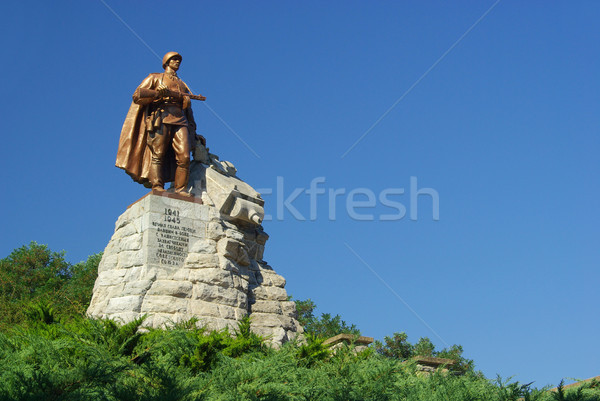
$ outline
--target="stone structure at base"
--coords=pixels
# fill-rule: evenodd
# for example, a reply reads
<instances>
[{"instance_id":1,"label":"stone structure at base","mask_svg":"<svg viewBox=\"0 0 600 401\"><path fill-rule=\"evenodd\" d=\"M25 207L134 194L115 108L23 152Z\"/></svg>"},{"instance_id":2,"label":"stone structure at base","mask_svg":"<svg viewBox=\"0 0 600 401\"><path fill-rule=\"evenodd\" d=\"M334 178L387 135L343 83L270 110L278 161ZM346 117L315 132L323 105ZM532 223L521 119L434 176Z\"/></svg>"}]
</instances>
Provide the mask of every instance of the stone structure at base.
<instances>
[{"instance_id":1,"label":"stone structure at base","mask_svg":"<svg viewBox=\"0 0 600 401\"><path fill-rule=\"evenodd\" d=\"M252 331L268 338L274 346L287 341L303 331L296 318L295 303L289 300L285 288L285 279L276 273L263 259L264 246L268 236L259 224L264 214L259 193L252 193L252 188L236 177L233 165L220 162L211 154L206 165L199 161L193 162L191 183L196 196L187 198L166 192L149 194L128 208L117 220L114 234L104 252L88 313L92 317L111 318L125 323L144 315L148 315L144 326L157 327L188 320L193 317L200 318L199 323L212 329L235 328L243 316L250 315Z\"/></svg>"}]
</instances>

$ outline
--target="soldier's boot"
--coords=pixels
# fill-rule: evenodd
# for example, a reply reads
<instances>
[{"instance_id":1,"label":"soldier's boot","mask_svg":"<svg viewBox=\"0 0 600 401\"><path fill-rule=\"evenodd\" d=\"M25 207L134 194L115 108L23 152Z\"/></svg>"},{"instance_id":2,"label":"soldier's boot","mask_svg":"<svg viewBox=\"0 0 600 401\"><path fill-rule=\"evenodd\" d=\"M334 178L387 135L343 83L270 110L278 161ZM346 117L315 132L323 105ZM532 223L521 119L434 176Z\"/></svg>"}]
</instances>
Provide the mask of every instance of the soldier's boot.
<instances>
[{"instance_id":1,"label":"soldier's boot","mask_svg":"<svg viewBox=\"0 0 600 401\"><path fill-rule=\"evenodd\" d=\"M149 179L152 186L152 190L155 190L160 192L164 192L164 183L161 176L162 165L158 163L152 162L150 166L149 175Z\"/></svg>"},{"instance_id":2,"label":"soldier's boot","mask_svg":"<svg viewBox=\"0 0 600 401\"><path fill-rule=\"evenodd\" d=\"M186 191L187 189L189 177L189 168L177 166L175 173L175 177L174 184L175 193L186 196L191 197L194 195Z\"/></svg>"}]
</instances>

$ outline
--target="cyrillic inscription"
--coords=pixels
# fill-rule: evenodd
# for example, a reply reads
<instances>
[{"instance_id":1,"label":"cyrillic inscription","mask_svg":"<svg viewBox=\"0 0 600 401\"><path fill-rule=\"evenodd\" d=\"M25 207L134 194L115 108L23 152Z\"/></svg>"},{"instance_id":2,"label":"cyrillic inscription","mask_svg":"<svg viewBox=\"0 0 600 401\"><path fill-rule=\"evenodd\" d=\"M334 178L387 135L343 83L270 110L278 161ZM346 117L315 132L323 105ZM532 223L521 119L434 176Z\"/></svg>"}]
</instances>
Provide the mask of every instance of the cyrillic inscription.
<instances>
[{"instance_id":1,"label":"cyrillic inscription","mask_svg":"<svg viewBox=\"0 0 600 401\"><path fill-rule=\"evenodd\" d=\"M175 266L182 264L188 255L188 249L190 234L194 234L196 230L190 227L186 227L186 223L184 218L180 216L180 211L174 208L165 208L162 218L158 221L153 221L152 225L156 230L157 247L155 255L158 263L162 265Z\"/></svg>"}]
</instances>

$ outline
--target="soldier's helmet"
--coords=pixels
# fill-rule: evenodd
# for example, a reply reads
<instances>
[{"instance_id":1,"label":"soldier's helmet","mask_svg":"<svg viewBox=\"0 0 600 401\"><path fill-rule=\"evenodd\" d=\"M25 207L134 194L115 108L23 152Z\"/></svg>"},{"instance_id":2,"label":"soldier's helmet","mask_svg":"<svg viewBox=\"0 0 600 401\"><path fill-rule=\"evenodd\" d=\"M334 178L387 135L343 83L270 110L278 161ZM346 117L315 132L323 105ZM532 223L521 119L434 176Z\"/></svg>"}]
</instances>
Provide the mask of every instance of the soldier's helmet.
<instances>
[{"instance_id":1,"label":"soldier's helmet","mask_svg":"<svg viewBox=\"0 0 600 401\"><path fill-rule=\"evenodd\" d=\"M165 69L168 63L171 58L178 58L182 61L182 57L179 53L175 52L169 52L165 54L162 60L162 65L163 69Z\"/></svg>"}]
</instances>

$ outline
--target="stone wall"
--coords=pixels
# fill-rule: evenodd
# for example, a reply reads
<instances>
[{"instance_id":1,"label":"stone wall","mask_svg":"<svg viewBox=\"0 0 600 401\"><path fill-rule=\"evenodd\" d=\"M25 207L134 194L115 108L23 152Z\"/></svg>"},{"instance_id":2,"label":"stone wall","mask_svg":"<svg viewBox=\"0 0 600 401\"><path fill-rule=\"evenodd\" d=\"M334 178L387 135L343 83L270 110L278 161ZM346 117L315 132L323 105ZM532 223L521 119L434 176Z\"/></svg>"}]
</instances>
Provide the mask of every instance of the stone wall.
<instances>
[{"instance_id":1,"label":"stone wall","mask_svg":"<svg viewBox=\"0 0 600 401\"><path fill-rule=\"evenodd\" d=\"M92 317L111 318L125 323L143 315L148 315L145 326L158 327L198 317L201 323L212 329L235 328L243 316L250 315L252 331L267 337L276 345L291 339L303 330L296 319L295 303L289 301L285 288L285 279L274 271L263 259L264 247L268 237L261 226L231 221L212 205L202 204L201 197L183 199L167 193L150 193L127 209L117 220L114 234L104 252L88 313Z\"/></svg>"}]
</instances>

